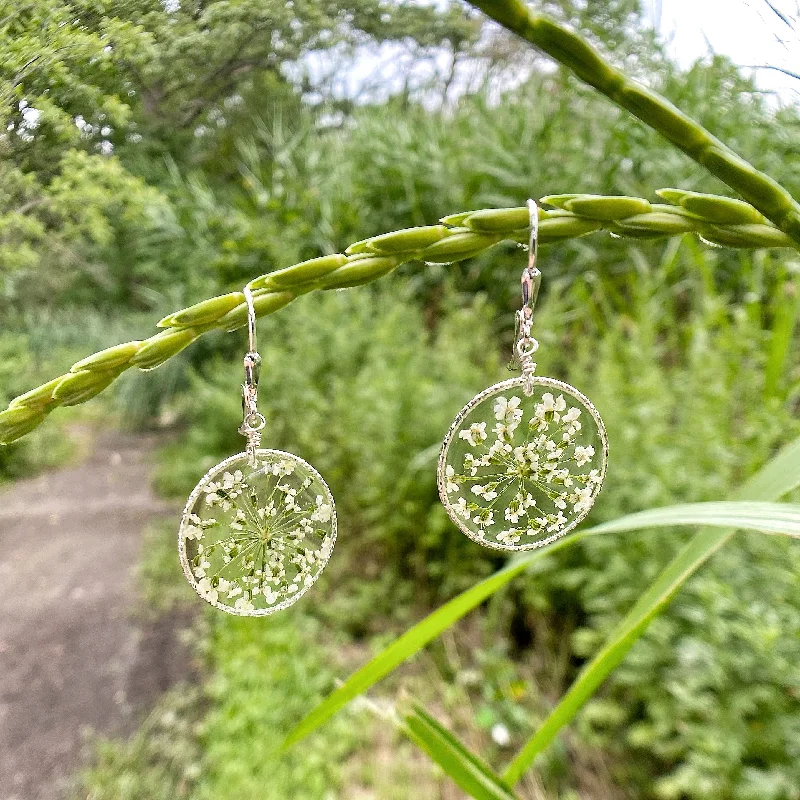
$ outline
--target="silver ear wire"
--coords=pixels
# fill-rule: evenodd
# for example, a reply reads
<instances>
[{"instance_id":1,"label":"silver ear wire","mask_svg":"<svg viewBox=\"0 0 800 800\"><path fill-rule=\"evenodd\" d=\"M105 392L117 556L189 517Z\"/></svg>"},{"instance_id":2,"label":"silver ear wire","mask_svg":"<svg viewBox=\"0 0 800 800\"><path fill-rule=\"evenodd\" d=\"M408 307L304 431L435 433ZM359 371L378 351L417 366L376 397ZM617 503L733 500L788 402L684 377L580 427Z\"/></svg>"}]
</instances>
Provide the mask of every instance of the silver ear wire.
<instances>
[{"instance_id":1,"label":"silver ear wire","mask_svg":"<svg viewBox=\"0 0 800 800\"><path fill-rule=\"evenodd\" d=\"M263 415L259 413L257 408L258 386L260 374L261 358L256 349L256 317L252 293L248 285L243 290L247 307L248 333L248 350L243 359L245 378L242 388L243 421L239 431L242 435L247 437L247 451L254 461L256 451L260 445L261 435L261 430L265 427L266 421Z\"/></svg>"},{"instance_id":2,"label":"silver ear wire","mask_svg":"<svg viewBox=\"0 0 800 800\"><path fill-rule=\"evenodd\" d=\"M249 352L256 352L256 317L252 292L249 286L245 286L243 290L244 295L247 306L248 334Z\"/></svg>"},{"instance_id":3,"label":"silver ear wire","mask_svg":"<svg viewBox=\"0 0 800 800\"><path fill-rule=\"evenodd\" d=\"M538 343L531 335L533 309L535 305L541 283L541 272L536 266L538 254L538 207L534 199L528 199L527 204L530 216L530 229L528 253L528 263L522 272L521 280L522 307L517 313L517 323L518 333L515 348L525 382L523 389L528 396L533 392L533 381L536 365L532 358L538 347Z\"/></svg>"},{"instance_id":4,"label":"silver ear wire","mask_svg":"<svg viewBox=\"0 0 800 800\"><path fill-rule=\"evenodd\" d=\"M538 254L538 235L539 223L538 204L532 199L528 199L527 204L529 212L529 223L530 227L528 259L528 269L533 271L536 265Z\"/></svg>"}]
</instances>

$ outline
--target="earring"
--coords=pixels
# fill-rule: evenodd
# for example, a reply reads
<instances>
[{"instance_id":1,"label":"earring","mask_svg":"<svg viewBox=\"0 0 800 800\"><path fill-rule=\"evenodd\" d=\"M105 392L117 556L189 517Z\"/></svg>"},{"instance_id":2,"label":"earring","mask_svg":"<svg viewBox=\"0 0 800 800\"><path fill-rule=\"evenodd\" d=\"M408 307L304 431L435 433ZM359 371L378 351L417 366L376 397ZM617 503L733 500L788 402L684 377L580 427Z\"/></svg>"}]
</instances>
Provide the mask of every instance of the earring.
<instances>
[{"instance_id":1,"label":"earring","mask_svg":"<svg viewBox=\"0 0 800 800\"><path fill-rule=\"evenodd\" d=\"M467 536L483 545L502 550L528 550L545 545L566 534L584 519L594 502L604 480L608 452L607 435L601 417L590 401L574 387L555 379L535 376L533 357L539 345L531 335L533 309L541 281L541 273L536 266L538 238L538 206L529 199L530 227L528 263L522 274L522 308L516 313L518 333L515 348L522 375L493 385L474 397L458 414L444 440L438 464L438 485L440 498L450 518Z\"/></svg>"},{"instance_id":2,"label":"earring","mask_svg":"<svg viewBox=\"0 0 800 800\"><path fill-rule=\"evenodd\" d=\"M260 448L261 433L267 421L257 410L257 394L261 359L256 350L256 319L251 290L245 286L244 293L247 306L249 349L244 358L245 381L242 387L243 422L238 431L247 438L246 451L227 458L207 472L189 496L181 521L178 540L180 561L187 580L204 600L227 613L248 616L268 615L292 605L311 587L329 560L337 534L335 506L331 492L320 474L304 460L287 452Z\"/></svg>"}]
</instances>

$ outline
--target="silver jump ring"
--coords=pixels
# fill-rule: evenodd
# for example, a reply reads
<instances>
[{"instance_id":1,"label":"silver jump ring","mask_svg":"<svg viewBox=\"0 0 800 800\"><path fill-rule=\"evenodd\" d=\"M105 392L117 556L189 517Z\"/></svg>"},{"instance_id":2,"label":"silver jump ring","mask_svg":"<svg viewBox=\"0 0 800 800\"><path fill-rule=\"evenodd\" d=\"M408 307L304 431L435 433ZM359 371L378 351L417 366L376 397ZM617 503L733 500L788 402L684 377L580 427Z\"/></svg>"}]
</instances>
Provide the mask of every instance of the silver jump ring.
<instances>
[{"instance_id":1,"label":"silver jump ring","mask_svg":"<svg viewBox=\"0 0 800 800\"><path fill-rule=\"evenodd\" d=\"M266 424L266 418L259 412L253 412L246 415L243 421L243 428L249 433L262 430Z\"/></svg>"}]
</instances>

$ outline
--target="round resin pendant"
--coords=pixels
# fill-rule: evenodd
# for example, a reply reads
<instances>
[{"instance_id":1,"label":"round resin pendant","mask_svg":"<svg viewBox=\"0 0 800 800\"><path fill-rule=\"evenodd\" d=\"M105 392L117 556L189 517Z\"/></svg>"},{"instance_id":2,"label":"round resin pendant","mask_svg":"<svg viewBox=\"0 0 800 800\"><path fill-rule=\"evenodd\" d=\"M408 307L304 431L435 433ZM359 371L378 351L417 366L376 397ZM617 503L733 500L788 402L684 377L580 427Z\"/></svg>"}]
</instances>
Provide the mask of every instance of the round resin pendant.
<instances>
[{"instance_id":1,"label":"round resin pendant","mask_svg":"<svg viewBox=\"0 0 800 800\"><path fill-rule=\"evenodd\" d=\"M335 542L337 529L334 501L326 483L315 469L302 459L282 451L259 449L250 454L242 452L223 461L205 475L192 492L185 508L179 531L179 555L186 578L201 597L217 608L238 615L267 615L292 605L311 587L328 561Z\"/></svg>"},{"instance_id":2,"label":"round resin pendant","mask_svg":"<svg viewBox=\"0 0 800 800\"><path fill-rule=\"evenodd\" d=\"M505 550L527 550L542 546L571 531L589 513L605 477L608 445L605 428L599 414L587 398L568 384L547 377L533 377L533 392L528 397L523 390L525 378L519 377L490 386L467 404L457 416L444 441L438 464L439 495L451 519L466 535L484 545Z\"/></svg>"}]
</instances>

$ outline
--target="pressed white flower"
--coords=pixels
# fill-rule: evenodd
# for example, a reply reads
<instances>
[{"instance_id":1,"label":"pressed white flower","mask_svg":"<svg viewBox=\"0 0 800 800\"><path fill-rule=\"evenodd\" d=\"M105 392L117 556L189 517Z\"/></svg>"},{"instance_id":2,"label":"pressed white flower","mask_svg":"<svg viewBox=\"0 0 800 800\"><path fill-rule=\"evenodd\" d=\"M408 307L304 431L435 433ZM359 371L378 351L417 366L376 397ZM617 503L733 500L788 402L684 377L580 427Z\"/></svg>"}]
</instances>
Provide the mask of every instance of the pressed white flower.
<instances>
[{"instance_id":1,"label":"pressed white flower","mask_svg":"<svg viewBox=\"0 0 800 800\"><path fill-rule=\"evenodd\" d=\"M497 541L503 544L510 545L516 544L520 540L521 534L519 530L515 528L510 528L510 529L499 532L496 537Z\"/></svg>"},{"instance_id":2,"label":"pressed white flower","mask_svg":"<svg viewBox=\"0 0 800 800\"><path fill-rule=\"evenodd\" d=\"M210 567L210 563L206 560L202 560L193 570L194 575L198 578L204 578L206 575L206 570Z\"/></svg>"},{"instance_id":3,"label":"pressed white flower","mask_svg":"<svg viewBox=\"0 0 800 800\"><path fill-rule=\"evenodd\" d=\"M542 528L547 524L547 520L540 517L530 521L530 525L525 532L526 536L533 537L537 537L540 533Z\"/></svg>"},{"instance_id":4,"label":"pressed white flower","mask_svg":"<svg viewBox=\"0 0 800 800\"><path fill-rule=\"evenodd\" d=\"M209 578L205 577L199 581L196 588L203 598L212 603L216 603L218 599L218 590L212 586Z\"/></svg>"},{"instance_id":5,"label":"pressed white flower","mask_svg":"<svg viewBox=\"0 0 800 800\"><path fill-rule=\"evenodd\" d=\"M267 605L272 605L276 603L279 598L279 594L269 587L264 587L263 592L264 597Z\"/></svg>"},{"instance_id":6,"label":"pressed white flower","mask_svg":"<svg viewBox=\"0 0 800 800\"><path fill-rule=\"evenodd\" d=\"M550 523L547 528L548 532L554 532L560 529L565 526L567 522L566 518L560 509L556 515L549 515Z\"/></svg>"},{"instance_id":7,"label":"pressed white flower","mask_svg":"<svg viewBox=\"0 0 800 800\"><path fill-rule=\"evenodd\" d=\"M483 497L484 491L485 491L484 486L479 484L476 484L471 487L471 492L480 497Z\"/></svg>"},{"instance_id":8,"label":"pressed white flower","mask_svg":"<svg viewBox=\"0 0 800 800\"><path fill-rule=\"evenodd\" d=\"M459 497L453 508L456 514L467 520L470 518L470 510L468 507L467 501L463 497Z\"/></svg>"},{"instance_id":9,"label":"pressed white flower","mask_svg":"<svg viewBox=\"0 0 800 800\"><path fill-rule=\"evenodd\" d=\"M504 518L508 521L514 524L518 523L520 518L525 513L519 493L516 498L511 501L504 511Z\"/></svg>"},{"instance_id":10,"label":"pressed white flower","mask_svg":"<svg viewBox=\"0 0 800 800\"><path fill-rule=\"evenodd\" d=\"M311 519L320 522L327 522L331 519L333 511L332 506L324 501L323 495L317 495L315 501L315 508L311 515Z\"/></svg>"},{"instance_id":11,"label":"pressed white flower","mask_svg":"<svg viewBox=\"0 0 800 800\"><path fill-rule=\"evenodd\" d=\"M523 502L525 509L537 506L536 505L536 501L532 494L527 493L524 498Z\"/></svg>"},{"instance_id":12,"label":"pressed white flower","mask_svg":"<svg viewBox=\"0 0 800 800\"><path fill-rule=\"evenodd\" d=\"M254 611L254 604L249 600L243 597L239 597L234 604L234 608L239 611L245 612Z\"/></svg>"},{"instance_id":13,"label":"pressed white flower","mask_svg":"<svg viewBox=\"0 0 800 800\"><path fill-rule=\"evenodd\" d=\"M504 422L497 422L495 425L493 430L498 440L493 447L496 445L513 438L514 429Z\"/></svg>"},{"instance_id":14,"label":"pressed white flower","mask_svg":"<svg viewBox=\"0 0 800 800\"><path fill-rule=\"evenodd\" d=\"M573 496L574 500L573 510L575 514L582 514L591 508L593 497L593 487L590 485L576 491Z\"/></svg>"},{"instance_id":15,"label":"pressed white flower","mask_svg":"<svg viewBox=\"0 0 800 800\"><path fill-rule=\"evenodd\" d=\"M562 422L569 423L574 423L579 419L581 412L577 407L571 407L562 417Z\"/></svg>"},{"instance_id":16,"label":"pressed white flower","mask_svg":"<svg viewBox=\"0 0 800 800\"><path fill-rule=\"evenodd\" d=\"M587 446L577 446L575 449L575 459L578 466L582 466L587 463L593 458L595 451L593 447L591 445Z\"/></svg>"},{"instance_id":17,"label":"pressed white flower","mask_svg":"<svg viewBox=\"0 0 800 800\"><path fill-rule=\"evenodd\" d=\"M445 491L449 494L458 491L459 487L455 480L455 471L452 465L447 465L445 472Z\"/></svg>"},{"instance_id":18,"label":"pressed white flower","mask_svg":"<svg viewBox=\"0 0 800 800\"><path fill-rule=\"evenodd\" d=\"M203 532L201 528L193 524L185 525L184 534L187 539L201 540L203 536Z\"/></svg>"},{"instance_id":19,"label":"pressed white flower","mask_svg":"<svg viewBox=\"0 0 800 800\"><path fill-rule=\"evenodd\" d=\"M487 440L486 427L486 422L482 422L478 423L473 423L470 428L459 432L459 437L467 441L472 447L476 447L481 442Z\"/></svg>"},{"instance_id":20,"label":"pressed white flower","mask_svg":"<svg viewBox=\"0 0 800 800\"><path fill-rule=\"evenodd\" d=\"M500 421L507 422L515 421L518 423L522 416L522 412L519 408L521 404L521 398L517 396L513 396L509 399L503 396L499 396L495 401L493 410L496 419Z\"/></svg>"}]
</instances>

